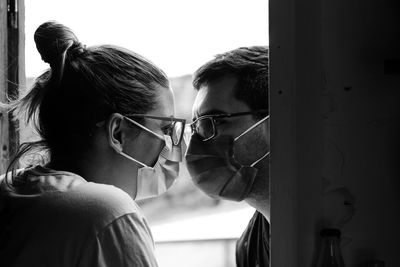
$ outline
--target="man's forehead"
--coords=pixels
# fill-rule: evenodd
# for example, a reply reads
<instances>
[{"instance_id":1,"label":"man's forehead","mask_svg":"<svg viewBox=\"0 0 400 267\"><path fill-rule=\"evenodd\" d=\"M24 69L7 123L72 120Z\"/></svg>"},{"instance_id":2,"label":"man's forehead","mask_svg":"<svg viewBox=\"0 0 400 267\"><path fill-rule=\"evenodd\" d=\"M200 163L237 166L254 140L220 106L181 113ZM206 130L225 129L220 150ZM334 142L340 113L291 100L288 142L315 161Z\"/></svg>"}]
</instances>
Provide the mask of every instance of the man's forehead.
<instances>
[{"instance_id":1,"label":"man's forehead","mask_svg":"<svg viewBox=\"0 0 400 267\"><path fill-rule=\"evenodd\" d=\"M220 79L210 82L200 87L196 96L195 102L193 106L193 110L192 114L193 118L208 114L225 113L233 113L237 112L248 111L249 109L248 105L242 101L238 100L235 96L235 87L238 80L233 76L226 76Z\"/></svg>"},{"instance_id":2,"label":"man's forehead","mask_svg":"<svg viewBox=\"0 0 400 267\"><path fill-rule=\"evenodd\" d=\"M215 113L214 110L219 110L223 112L228 112L227 108L225 104L227 97L224 96L227 94L222 94L222 90L219 91L214 89L207 86L202 86L198 91L193 108L193 117L198 117L204 115L210 114L211 113Z\"/></svg>"}]
</instances>

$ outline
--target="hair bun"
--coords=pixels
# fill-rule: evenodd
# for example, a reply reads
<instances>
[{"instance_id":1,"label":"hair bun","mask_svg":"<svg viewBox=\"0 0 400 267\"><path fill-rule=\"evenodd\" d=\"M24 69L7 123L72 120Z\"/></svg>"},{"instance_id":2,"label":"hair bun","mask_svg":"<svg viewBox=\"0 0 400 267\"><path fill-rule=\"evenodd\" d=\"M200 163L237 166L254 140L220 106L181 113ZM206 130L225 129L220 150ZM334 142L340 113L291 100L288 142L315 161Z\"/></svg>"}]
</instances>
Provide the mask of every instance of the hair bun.
<instances>
[{"instance_id":1,"label":"hair bun","mask_svg":"<svg viewBox=\"0 0 400 267\"><path fill-rule=\"evenodd\" d=\"M76 36L72 31L72 30L64 25L54 21L49 21L40 25L36 31L35 30L34 39L38 52L40 53L41 57L44 62L49 63L52 68L56 65L62 55L72 46L81 46Z\"/></svg>"}]
</instances>

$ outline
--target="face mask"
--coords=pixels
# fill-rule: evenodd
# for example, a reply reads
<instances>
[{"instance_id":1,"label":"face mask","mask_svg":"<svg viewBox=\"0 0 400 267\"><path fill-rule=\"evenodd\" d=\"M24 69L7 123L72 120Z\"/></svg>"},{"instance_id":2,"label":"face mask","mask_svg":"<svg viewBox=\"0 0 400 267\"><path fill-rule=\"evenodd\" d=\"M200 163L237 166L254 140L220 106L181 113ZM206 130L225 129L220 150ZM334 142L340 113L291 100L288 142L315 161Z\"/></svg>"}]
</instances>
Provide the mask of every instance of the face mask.
<instances>
[{"instance_id":1,"label":"face mask","mask_svg":"<svg viewBox=\"0 0 400 267\"><path fill-rule=\"evenodd\" d=\"M165 145L160 154L163 157L171 161L178 162L182 162L182 155L184 155L186 147L186 146L182 139L181 144L177 146L172 144L172 141L170 136L168 135L164 135Z\"/></svg>"},{"instance_id":2,"label":"face mask","mask_svg":"<svg viewBox=\"0 0 400 267\"><path fill-rule=\"evenodd\" d=\"M233 149L235 141L249 132L268 118L267 116L252 126L234 139L230 136L223 136L202 142L196 134L192 135L186 156L187 167L194 182L200 189L210 196L235 201L240 201L247 197L251 190L258 171L254 166L260 161L269 155L269 151L260 158L248 166L241 165L234 157Z\"/></svg>"},{"instance_id":3,"label":"face mask","mask_svg":"<svg viewBox=\"0 0 400 267\"><path fill-rule=\"evenodd\" d=\"M136 195L135 200L139 200L153 197L158 196L164 193L173 185L177 178L179 173L179 163L177 162L171 161L165 158L160 155L156 163L153 167L148 166L141 162L133 158L121 151L119 154L130 160L135 162L139 164L144 167L138 169L137 182L137 191Z\"/></svg>"},{"instance_id":4,"label":"face mask","mask_svg":"<svg viewBox=\"0 0 400 267\"><path fill-rule=\"evenodd\" d=\"M172 145L171 137L167 135L162 136L154 132L142 125L126 117L124 118L137 125L141 128L153 134L165 142L165 146L162 150L154 167L151 167L135 159L118 149L117 152L124 157L142 166L143 167L138 169L137 182L137 191L135 200L139 200L154 197L162 194L168 190L172 186L179 174L179 162L182 158L182 150L176 146Z\"/></svg>"}]
</instances>

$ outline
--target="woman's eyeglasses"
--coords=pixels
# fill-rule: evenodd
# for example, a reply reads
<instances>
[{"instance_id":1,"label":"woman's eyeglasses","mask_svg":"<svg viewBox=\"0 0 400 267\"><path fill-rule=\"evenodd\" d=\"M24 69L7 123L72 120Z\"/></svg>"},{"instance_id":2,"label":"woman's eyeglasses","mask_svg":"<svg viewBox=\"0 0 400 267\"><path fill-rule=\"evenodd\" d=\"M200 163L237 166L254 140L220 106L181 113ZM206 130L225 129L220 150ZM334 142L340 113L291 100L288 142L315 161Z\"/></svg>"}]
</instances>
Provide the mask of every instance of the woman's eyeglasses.
<instances>
[{"instance_id":1,"label":"woman's eyeglasses","mask_svg":"<svg viewBox=\"0 0 400 267\"><path fill-rule=\"evenodd\" d=\"M191 123L186 126L190 127L192 134L196 133L200 136L202 141L206 141L214 138L217 134L217 119L228 118L249 115L268 114L268 110L258 110L256 111L242 112L226 114L219 114L205 115L198 118Z\"/></svg>"},{"instance_id":2,"label":"woman's eyeglasses","mask_svg":"<svg viewBox=\"0 0 400 267\"><path fill-rule=\"evenodd\" d=\"M181 142L183 137L184 129L184 128L186 121L185 119L176 118L172 117L165 117L155 116L143 114L125 114L124 116L128 118L136 118L138 117L152 119L165 121L169 121L171 123L161 128L165 134L170 136L172 141L172 144L176 146L180 145ZM146 127L136 122L137 125L145 130L149 131L150 130ZM158 137L159 135L153 132L151 133L156 134ZM159 137L163 139L163 136Z\"/></svg>"}]
</instances>

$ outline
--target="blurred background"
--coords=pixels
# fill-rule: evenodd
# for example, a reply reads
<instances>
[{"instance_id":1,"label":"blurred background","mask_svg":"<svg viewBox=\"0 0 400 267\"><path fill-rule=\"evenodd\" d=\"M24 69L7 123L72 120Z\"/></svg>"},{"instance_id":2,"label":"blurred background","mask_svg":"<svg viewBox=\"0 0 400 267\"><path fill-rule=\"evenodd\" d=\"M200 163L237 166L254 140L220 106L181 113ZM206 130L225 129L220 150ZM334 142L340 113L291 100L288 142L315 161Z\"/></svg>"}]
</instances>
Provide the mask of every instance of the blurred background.
<instances>
[{"instance_id":1,"label":"blurred background","mask_svg":"<svg viewBox=\"0 0 400 267\"><path fill-rule=\"evenodd\" d=\"M112 44L122 46L145 56L165 71L170 79L175 96L176 108L176 117L181 117L191 121L191 110L196 93L192 85L192 73L199 67L215 55L241 46L260 45L268 45L268 2L261 0L220 0L186 1L174 0L170 1L154 0L143 1L113 0L82 1L74 0L38 0L25 2L25 29L26 87L21 90L29 90L35 78L49 67L42 61L36 49L33 39L34 32L39 25L48 20L55 20L68 26L74 31L81 42L87 45ZM235 266L235 242L244 230L254 211L245 203L218 200L209 197L195 187L189 176L184 163L182 163L179 178L173 187L160 197L138 202L149 222L156 245L156 255L160 267L200 266L217 267L228 267ZM37 139L36 133L30 128L21 125L21 142Z\"/></svg>"}]
</instances>

